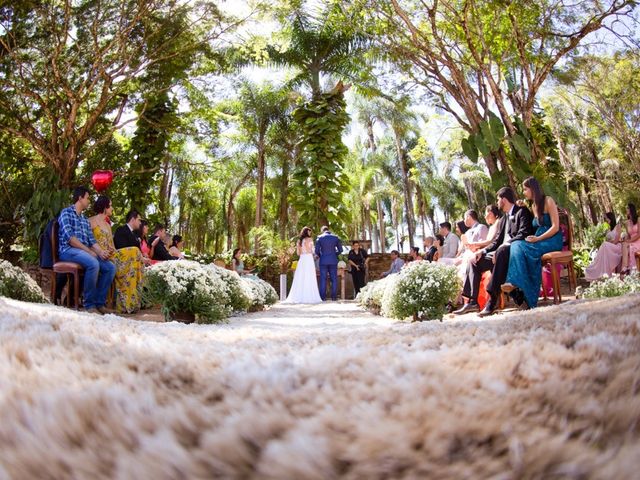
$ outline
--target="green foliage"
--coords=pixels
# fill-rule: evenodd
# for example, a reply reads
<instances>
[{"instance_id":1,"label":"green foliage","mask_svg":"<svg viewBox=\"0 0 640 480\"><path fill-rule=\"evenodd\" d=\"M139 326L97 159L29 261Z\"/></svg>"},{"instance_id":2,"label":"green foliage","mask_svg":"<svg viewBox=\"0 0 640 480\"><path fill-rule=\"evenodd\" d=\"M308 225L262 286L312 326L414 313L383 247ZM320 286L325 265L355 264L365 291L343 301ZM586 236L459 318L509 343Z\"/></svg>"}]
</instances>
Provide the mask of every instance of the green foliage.
<instances>
[{"instance_id":1,"label":"green foliage","mask_svg":"<svg viewBox=\"0 0 640 480\"><path fill-rule=\"evenodd\" d=\"M599 224L590 226L583 231L583 246L591 250L591 251L596 250L600 247L605 240L606 236L609 231L609 224L605 222Z\"/></svg>"},{"instance_id":2,"label":"green foliage","mask_svg":"<svg viewBox=\"0 0 640 480\"><path fill-rule=\"evenodd\" d=\"M38 285L26 272L19 268L4 260L0 260L0 296L6 297L28 302L41 303L49 303Z\"/></svg>"},{"instance_id":3,"label":"green foliage","mask_svg":"<svg viewBox=\"0 0 640 480\"><path fill-rule=\"evenodd\" d=\"M38 173L35 180L33 196L25 203L24 212L26 222L25 226L27 239L35 244L49 221L57 216L63 208L71 204L71 192L66 189L60 188L60 180L56 173L51 169L45 168Z\"/></svg>"},{"instance_id":4,"label":"green foliage","mask_svg":"<svg viewBox=\"0 0 640 480\"><path fill-rule=\"evenodd\" d=\"M576 271L576 276L580 278L584 276L586 268L590 265L593 260L593 251L589 248L573 248L574 267Z\"/></svg>"},{"instance_id":5,"label":"green foliage","mask_svg":"<svg viewBox=\"0 0 640 480\"><path fill-rule=\"evenodd\" d=\"M478 152L486 157L497 152L502 145L505 133L505 130L501 120L491 111L487 120L483 120L480 124L478 133L471 134L466 138L461 140L461 145L464 153L474 164L478 159Z\"/></svg>"},{"instance_id":6,"label":"green foliage","mask_svg":"<svg viewBox=\"0 0 640 480\"><path fill-rule=\"evenodd\" d=\"M343 235L346 212L342 200L343 195L348 191L347 179L343 173L343 163L348 150L342 141L342 133L349 121L341 83L332 91L318 96L295 110L293 116L300 129L302 150L300 162L293 175L293 204L299 213L299 225L309 225L317 233L324 224L331 225L336 234Z\"/></svg>"},{"instance_id":7,"label":"green foliage","mask_svg":"<svg viewBox=\"0 0 640 480\"><path fill-rule=\"evenodd\" d=\"M24 232L24 206L32 196L34 192L33 179L35 172L34 164L37 158L27 143L8 135L0 133L0 258L10 259L14 264L17 260L17 253L12 249L13 245L19 241Z\"/></svg>"},{"instance_id":8,"label":"green foliage","mask_svg":"<svg viewBox=\"0 0 640 480\"><path fill-rule=\"evenodd\" d=\"M280 273L286 273L290 267L293 258L296 253L296 249L295 245L296 239L281 239L276 232L265 226L261 226L252 229L249 233L250 238L257 239L261 246L263 251L268 255L273 256L277 262L280 269Z\"/></svg>"},{"instance_id":9,"label":"green foliage","mask_svg":"<svg viewBox=\"0 0 640 480\"><path fill-rule=\"evenodd\" d=\"M131 142L130 153L131 159L125 179L126 187L126 196L130 202L131 208L144 212L148 206L158 195L151 195L152 187L159 180L163 167L169 162L169 146L172 134L180 124L176 114L177 102L169 98L168 93L165 91L158 94L152 94L142 106L138 107L137 129Z\"/></svg>"}]
</instances>

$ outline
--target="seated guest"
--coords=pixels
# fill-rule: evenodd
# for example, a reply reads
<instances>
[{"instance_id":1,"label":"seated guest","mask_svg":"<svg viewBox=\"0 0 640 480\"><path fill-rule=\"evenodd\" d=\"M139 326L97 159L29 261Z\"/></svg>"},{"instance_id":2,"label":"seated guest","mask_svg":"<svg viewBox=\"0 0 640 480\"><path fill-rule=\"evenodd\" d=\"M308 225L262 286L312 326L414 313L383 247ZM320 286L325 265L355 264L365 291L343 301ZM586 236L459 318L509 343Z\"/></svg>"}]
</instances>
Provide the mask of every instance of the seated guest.
<instances>
[{"instance_id":1,"label":"seated guest","mask_svg":"<svg viewBox=\"0 0 640 480\"><path fill-rule=\"evenodd\" d=\"M440 261L446 258L453 258L457 256L460 240L451 230L451 224L448 222L444 222L440 224L439 234L443 237L444 241L442 242L436 241L436 245L438 252L439 261Z\"/></svg>"},{"instance_id":2,"label":"seated guest","mask_svg":"<svg viewBox=\"0 0 640 480\"><path fill-rule=\"evenodd\" d=\"M389 270L382 273L382 278L383 278L389 275L399 273L404 265L404 261L399 257L399 252L396 250L392 250L391 253L392 262Z\"/></svg>"},{"instance_id":3,"label":"seated guest","mask_svg":"<svg viewBox=\"0 0 640 480\"><path fill-rule=\"evenodd\" d=\"M242 259L242 253L243 253L241 248L236 248L233 252L232 257L232 261L233 269L241 276L250 275L255 269L245 269L243 260Z\"/></svg>"},{"instance_id":4,"label":"seated guest","mask_svg":"<svg viewBox=\"0 0 640 480\"><path fill-rule=\"evenodd\" d=\"M487 226L479 222L478 213L474 210L466 210L464 217L464 224L468 229L465 233L465 245L468 250L474 250L469 246L483 241L487 238L488 232Z\"/></svg>"},{"instance_id":5,"label":"seated guest","mask_svg":"<svg viewBox=\"0 0 640 480\"><path fill-rule=\"evenodd\" d=\"M531 201L534 215L533 226L536 230L535 234L526 236L524 242L513 242L511 247L506 283L502 289L510 294L518 305L527 308L535 308L537 305L541 282L542 268L541 258L545 253L562 250L563 242L557 205L552 197L545 195L538 181L533 177L529 177L523 182L524 194L527 200Z\"/></svg>"},{"instance_id":6,"label":"seated guest","mask_svg":"<svg viewBox=\"0 0 640 480\"><path fill-rule=\"evenodd\" d=\"M424 238L423 243L425 254L423 255L423 259L430 262L434 261L434 256L437 251L437 249L434 244L434 237L429 236Z\"/></svg>"},{"instance_id":7,"label":"seated guest","mask_svg":"<svg viewBox=\"0 0 640 480\"><path fill-rule=\"evenodd\" d=\"M606 236L605 240L599 248L594 260L585 270L585 279L590 282L597 280L606 275L611 275L621 266L622 254L621 231L621 226L617 223L613 211L605 213L604 221L608 224L609 230Z\"/></svg>"},{"instance_id":8,"label":"seated guest","mask_svg":"<svg viewBox=\"0 0 640 480\"><path fill-rule=\"evenodd\" d=\"M488 231L487 227L478 221L478 213L474 210L469 210L465 213L463 222L457 222L465 225L458 225L458 227L462 233L461 244L464 245L464 250L454 259L454 263L458 268L458 276L464 281L469 262L475 261L475 251L469 246L485 240ZM466 229L463 233L463 226Z\"/></svg>"},{"instance_id":9,"label":"seated guest","mask_svg":"<svg viewBox=\"0 0 640 480\"><path fill-rule=\"evenodd\" d=\"M183 239L181 235L176 234L172 237L172 241L169 250L169 254L177 258L183 259L185 255L182 251L183 247L184 247L184 243Z\"/></svg>"},{"instance_id":10,"label":"seated guest","mask_svg":"<svg viewBox=\"0 0 640 480\"><path fill-rule=\"evenodd\" d=\"M521 207L515 204L516 198L514 191L508 187L502 187L497 194L498 207L506 214L500 219L499 234L491 244L477 251L475 258L468 264L462 295L470 300L454 314L462 314L478 310L478 294L482 276L485 271L492 271L491 279L487 287L489 298L480 316L486 316L494 313L498 303L498 299L502 285L505 281L509 264L509 254L511 246L517 242L521 242L532 233L532 213L525 207Z\"/></svg>"},{"instance_id":11,"label":"seated guest","mask_svg":"<svg viewBox=\"0 0 640 480\"><path fill-rule=\"evenodd\" d=\"M138 231L140 227L141 219L139 213L135 210L130 210L126 216L126 224L117 228L114 234L113 241L116 249L131 247L135 247L140 248L140 240L138 236Z\"/></svg>"},{"instance_id":12,"label":"seated guest","mask_svg":"<svg viewBox=\"0 0 640 480\"><path fill-rule=\"evenodd\" d=\"M485 211L485 220L490 227L489 228L484 240L471 241L467 238L467 248L474 252L491 244L499 232L498 229L499 224L498 221L501 215L500 209L494 204L486 206Z\"/></svg>"},{"instance_id":13,"label":"seated guest","mask_svg":"<svg viewBox=\"0 0 640 480\"><path fill-rule=\"evenodd\" d=\"M94 237L89 222L82 212L88 208L90 202L89 191L86 187L77 187L73 192L73 204L62 210L58 218L58 256L61 261L79 263L84 269L83 294L84 307L88 312L97 313L106 313L105 309L107 293L115 275L116 267L109 259L111 252L101 247Z\"/></svg>"},{"instance_id":14,"label":"seated guest","mask_svg":"<svg viewBox=\"0 0 640 480\"><path fill-rule=\"evenodd\" d=\"M177 260L177 257L172 256L168 251L164 241L166 237L166 231L163 225L158 223L154 227L154 231L153 235L149 239L150 243L152 247L152 260L164 261L169 260Z\"/></svg>"},{"instance_id":15,"label":"seated guest","mask_svg":"<svg viewBox=\"0 0 640 480\"><path fill-rule=\"evenodd\" d=\"M636 269L637 265L635 258L635 254L640 251L640 224L636 207L632 202L627 205L626 239L625 237L622 241L622 264L621 268L623 273L627 274Z\"/></svg>"},{"instance_id":16,"label":"seated guest","mask_svg":"<svg viewBox=\"0 0 640 480\"><path fill-rule=\"evenodd\" d=\"M417 261L423 261L423 257L419 254L419 247L411 247L410 250L409 254L411 259L410 261L412 262Z\"/></svg>"},{"instance_id":17,"label":"seated guest","mask_svg":"<svg viewBox=\"0 0 640 480\"><path fill-rule=\"evenodd\" d=\"M456 234L451 234L453 238L460 239L457 244L457 250L453 257L439 257L438 262L449 265L458 265L460 261L462 255L465 250L466 237L465 234L468 228L464 223L464 221L460 221L456 223ZM445 242L447 241L445 236Z\"/></svg>"},{"instance_id":18,"label":"seated guest","mask_svg":"<svg viewBox=\"0 0 640 480\"><path fill-rule=\"evenodd\" d=\"M140 247L143 257L148 258L146 259L151 259L152 249L147 239L149 228L147 220L140 220L140 228L138 229L138 233L140 241ZM159 238L155 240L159 242Z\"/></svg>"},{"instance_id":19,"label":"seated guest","mask_svg":"<svg viewBox=\"0 0 640 480\"><path fill-rule=\"evenodd\" d=\"M138 245L134 245L116 249L110 224L106 220L111 217L113 211L111 200L105 196L99 196L94 205L95 215L89 219L95 239L100 246L111 253L111 259L115 265L115 289L116 311L120 313L133 313L140 309L141 303L141 289L143 270L143 257ZM132 221L137 226L138 220ZM126 224L123 228L129 228Z\"/></svg>"}]
</instances>

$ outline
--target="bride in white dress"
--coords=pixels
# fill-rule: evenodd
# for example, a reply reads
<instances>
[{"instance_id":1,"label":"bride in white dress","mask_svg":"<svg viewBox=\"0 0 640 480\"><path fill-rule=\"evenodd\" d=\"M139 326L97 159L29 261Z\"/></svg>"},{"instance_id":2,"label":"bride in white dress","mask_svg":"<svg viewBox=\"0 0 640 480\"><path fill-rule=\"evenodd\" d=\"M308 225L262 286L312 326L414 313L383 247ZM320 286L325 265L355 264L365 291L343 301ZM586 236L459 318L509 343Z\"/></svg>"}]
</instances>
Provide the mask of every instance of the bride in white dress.
<instances>
[{"instance_id":1,"label":"bride in white dress","mask_svg":"<svg viewBox=\"0 0 640 480\"><path fill-rule=\"evenodd\" d=\"M316 304L322 302L319 292L317 281L314 257L314 244L309 227L304 227L301 232L300 237L297 243L297 251L299 258L295 272L291 289L286 299L283 303L294 304Z\"/></svg>"}]
</instances>

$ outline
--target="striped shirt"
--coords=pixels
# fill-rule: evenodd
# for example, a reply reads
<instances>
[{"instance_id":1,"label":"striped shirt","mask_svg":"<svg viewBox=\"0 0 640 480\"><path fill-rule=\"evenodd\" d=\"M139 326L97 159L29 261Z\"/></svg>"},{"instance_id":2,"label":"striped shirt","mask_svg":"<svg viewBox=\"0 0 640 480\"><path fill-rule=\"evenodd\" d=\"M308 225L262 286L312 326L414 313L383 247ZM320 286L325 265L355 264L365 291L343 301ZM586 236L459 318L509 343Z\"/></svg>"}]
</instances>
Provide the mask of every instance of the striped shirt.
<instances>
[{"instance_id":1,"label":"striped shirt","mask_svg":"<svg viewBox=\"0 0 640 480\"><path fill-rule=\"evenodd\" d=\"M73 237L77 238L81 243L90 248L96 243L96 241L90 227L88 219L82 214L77 214L74 204L66 208L63 209L58 218L59 228L58 237L59 251L59 255L71 248L70 239Z\"/></svg>"}]
</instances>

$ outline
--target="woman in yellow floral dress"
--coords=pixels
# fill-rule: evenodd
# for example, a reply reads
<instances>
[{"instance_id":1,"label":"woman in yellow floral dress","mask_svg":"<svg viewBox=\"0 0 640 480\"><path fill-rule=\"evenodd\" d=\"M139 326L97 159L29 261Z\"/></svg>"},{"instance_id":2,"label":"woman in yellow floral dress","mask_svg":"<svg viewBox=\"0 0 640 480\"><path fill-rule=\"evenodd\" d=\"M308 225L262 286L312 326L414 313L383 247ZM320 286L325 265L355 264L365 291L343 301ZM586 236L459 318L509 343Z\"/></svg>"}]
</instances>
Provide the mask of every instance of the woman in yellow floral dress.
<instances>
[{"instance_id":1,"label":"woman in yellow floral dress","mask_svg":"<svg viewBox=\"0 0 640 480\"><path fill-rule=\"evenodd\" d=\"M111 216L113 210L110 199L105 196L99 196L94 205L95 216L88 218L95 238L100 247L113 253L110 259L116 265L115 286L116 312L121 313L133 313L139 310L141 305L141 288L143 272L143 258L140 249L136 247L129 247L116 250L114 244L111 226L106 219Z\"/></svg>"}]
</instances>

